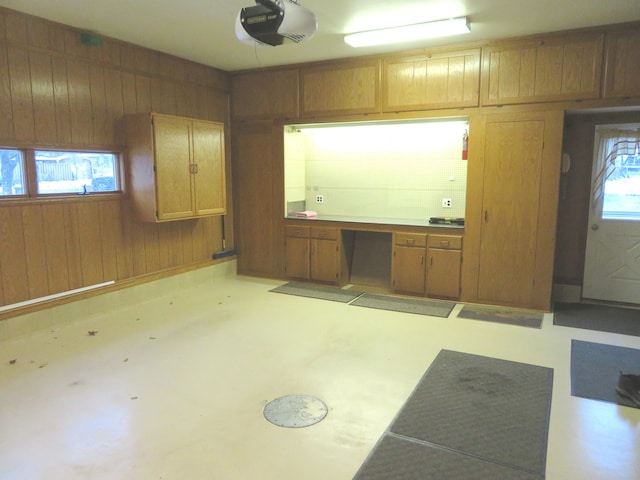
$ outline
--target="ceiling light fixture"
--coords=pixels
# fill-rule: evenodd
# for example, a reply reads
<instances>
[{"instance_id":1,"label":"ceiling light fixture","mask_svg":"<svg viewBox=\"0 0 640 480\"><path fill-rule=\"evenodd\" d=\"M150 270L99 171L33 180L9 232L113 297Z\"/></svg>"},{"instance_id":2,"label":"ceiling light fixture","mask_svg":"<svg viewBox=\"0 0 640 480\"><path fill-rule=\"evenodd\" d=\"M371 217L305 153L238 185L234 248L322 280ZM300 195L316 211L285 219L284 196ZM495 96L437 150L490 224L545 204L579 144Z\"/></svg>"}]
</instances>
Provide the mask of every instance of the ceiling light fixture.
<instances>
[{"instance_id":1,"label":"ceiling light fixture","mask_svg":"<svg viewBox=\"0 0 640 480\"><path fill-rule=\"evenodd\" d=\"M344 39L346 43L354 47L360 47L420 40L430 38L449 36L471 32L467 17L460 17L451 19L408 25L361 32L345 35Z\"/></svg>"}]
</instances>

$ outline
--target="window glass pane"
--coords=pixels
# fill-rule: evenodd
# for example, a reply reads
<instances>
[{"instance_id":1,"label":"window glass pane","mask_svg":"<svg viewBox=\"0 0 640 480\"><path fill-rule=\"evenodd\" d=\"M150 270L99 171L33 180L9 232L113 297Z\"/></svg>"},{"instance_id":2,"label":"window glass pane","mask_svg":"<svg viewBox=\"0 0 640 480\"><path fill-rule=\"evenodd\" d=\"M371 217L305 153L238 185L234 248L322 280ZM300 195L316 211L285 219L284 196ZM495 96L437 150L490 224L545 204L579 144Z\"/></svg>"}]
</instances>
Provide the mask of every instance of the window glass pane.
<instances>
[{"instance_id":1,"label":"window glass pane","mask_svg":"<svg viewBox=\"0 0 640 480\"><path fill-rule=\"evenodd\" d=\"M609 178L605 181L603 212L603 219L640 220L640 155L621 155L616 158L616 169Z\"/></svg>"},{"instance_id":2,"label":"window glass pane","mask_svg":"<svg viewBox=\"0 0 640 480\"><path fill-rule=\"evenodd\" d=\"M82 152L36 151L35 156L38 194L71 193L98 192L110 192L119 190L118 177L117 173L118 169L117 156L111 153Z\"/></svg>"},{"instance_id":3,"label":"window glass pane","mask_svg":"<svg viewBox=\"0 0 640 480\"><path fill-rule=\"evenodd\" d=\"M23 157L22 152L18 150L0 149L0 165L1 169L0 182L0 196L19 195L25 194Z\"/></svg>"}]
</instances>

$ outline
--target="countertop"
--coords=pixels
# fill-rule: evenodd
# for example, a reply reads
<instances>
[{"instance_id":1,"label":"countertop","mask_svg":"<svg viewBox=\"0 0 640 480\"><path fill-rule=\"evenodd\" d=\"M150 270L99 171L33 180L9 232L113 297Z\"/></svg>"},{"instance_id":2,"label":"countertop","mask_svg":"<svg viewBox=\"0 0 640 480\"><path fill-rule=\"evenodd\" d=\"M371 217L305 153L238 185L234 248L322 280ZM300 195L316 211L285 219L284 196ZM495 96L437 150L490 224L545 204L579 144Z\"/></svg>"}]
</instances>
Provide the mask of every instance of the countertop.
<instances>
[{"instance_id":1,"label":"countertop","mask_svg":"<svg viewBox=\"0 0 640 480\"><path fill-rule=\"evenodd\" d=\"M289 215L285 218L288 220L313 221L326 221L350 223L379 224L414 226L439 228L454 229L464 229L464 225L434 224L429 223L429 219L404 219L388 218L374 217L344 216L320 215L313 217L300 217L293 215Z\"/></svg>"}]
</instances>

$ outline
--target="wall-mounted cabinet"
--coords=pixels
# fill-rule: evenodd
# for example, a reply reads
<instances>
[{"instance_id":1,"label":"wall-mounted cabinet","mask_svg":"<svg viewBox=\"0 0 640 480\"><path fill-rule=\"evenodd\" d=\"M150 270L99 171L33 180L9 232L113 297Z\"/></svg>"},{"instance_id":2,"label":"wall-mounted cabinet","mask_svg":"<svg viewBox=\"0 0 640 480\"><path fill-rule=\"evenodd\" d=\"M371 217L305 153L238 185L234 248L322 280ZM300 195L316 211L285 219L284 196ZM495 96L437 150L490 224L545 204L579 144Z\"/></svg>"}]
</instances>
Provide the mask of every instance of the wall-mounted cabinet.
<instances>
[{"instance_id":1,"label":"wall-mounted cabinet","mask_svg":"<svg viewBox=\"0 0 640 480\"><path fill-rule=\"evenodd\" d=\"M354 61L326 64L315 67L308 67L301 69L300 76L301 80L300 103L301 116L316 116L336 114L351 114L374 113L380 112L380 60Z\"/></svg>"},{"instance_id":2,"label":"wall-mounted cabinet","mask_svg":"<svg viewBox=\"0 0 640 480\"><path fill-rule=\"evenodd\" d=\"M241 120L252 120L282 118L294 118L298 116L299 83L298 69L289 69L264 72L255 72L239 74L232 77L232 114L234 119Z\"/></svg>"},{"instance_id":3,"label":"wall-mounted cabinet","mask_svg":"<svg viewBox=\"0 0 640 480\"><path fill-rule=\"evenodd\" d=\"M511 42L485 47L483 53L481 101L482 105L495 105L599 98L604 36L601 32L520 42Z\"/></svg>"},{"instance_id":4,"label":"wall-mounted cabinet","mask_svg":"<svg viewBox=\"0 0 640 480\"><path fill-rule=\"evenodd\" d=\"M387 112L459 107L470 107L477 106L479 97L480 48L450 52L430 53L419 55L386 58L383 62L383 111Z\"/></svg>"},{"instance_id":5,"label":"wall-mounted cabinet","mask_svg":"<svg viewBox=\"0 0 640 480\"><path fill-rule=\"evenodd\" d=\"M617 98L636 97L640 96L640 29L636 28L634 29L624 30L607 34L604 98Z\"/></svg>"},{"instance_id":6,"label":"wall-mounted cabinet","mask_svg":"<svg viewBox=\"0 0 640 480\"><path fill-rule=\"evenodd\" d=\"M125 116L125 130L130 171L130 189L134 207L141 221L161 222L222 214L226 213L224 135L224 125L220 123L152 113Z\"/></svg>"}]
</instances>

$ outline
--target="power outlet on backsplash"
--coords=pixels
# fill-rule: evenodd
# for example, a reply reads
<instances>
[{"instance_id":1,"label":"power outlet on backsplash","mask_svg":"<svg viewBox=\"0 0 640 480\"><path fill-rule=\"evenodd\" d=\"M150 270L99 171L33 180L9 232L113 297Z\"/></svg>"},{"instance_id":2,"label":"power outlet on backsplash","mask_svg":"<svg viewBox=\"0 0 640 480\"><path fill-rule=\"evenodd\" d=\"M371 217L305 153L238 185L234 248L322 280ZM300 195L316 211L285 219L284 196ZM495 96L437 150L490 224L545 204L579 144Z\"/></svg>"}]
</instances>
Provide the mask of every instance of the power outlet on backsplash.
<instances>
[{"instance_id":1,"label":"power outlet on backsplash","mask_svg":"<svg viewBox=\"0 0 640 480\"><path fill-rule=\"evenodd\" d=\"M316 203L319 204L323 204L324 202L324 196L322 195L316 195Z\"/></svg>"},{"instance_id":2,"label":"power outlet on backsplash","mask_svg":"<svg viewBox=\"0 0 640 480\"><path fill-rule=\"evenodd\" d=\"M442 208L451 208L452 206L452 199L450 198L443 198L442 201Z\"/></svg>"}]
</instances>

